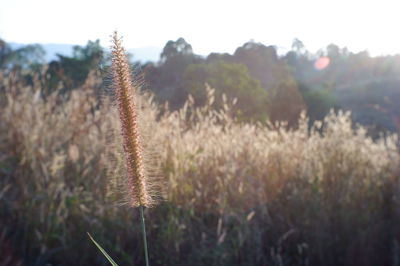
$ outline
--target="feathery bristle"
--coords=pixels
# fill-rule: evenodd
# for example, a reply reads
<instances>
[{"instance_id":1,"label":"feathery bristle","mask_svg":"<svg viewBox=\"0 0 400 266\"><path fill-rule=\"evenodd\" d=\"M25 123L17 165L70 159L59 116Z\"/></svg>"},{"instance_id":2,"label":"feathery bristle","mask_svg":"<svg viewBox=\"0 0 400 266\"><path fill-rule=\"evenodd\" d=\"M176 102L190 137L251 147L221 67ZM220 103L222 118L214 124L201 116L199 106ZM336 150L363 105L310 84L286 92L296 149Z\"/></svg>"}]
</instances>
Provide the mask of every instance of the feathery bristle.
<instances>
[{"instance_id":1,"label":"feathery bristle","mask_svg":"<svg viewBox=\"0 0 400 266\"><path fill-rule=\"evenodd\" d=\"M151 198L148 192L147 183L143 162L142 147L138 128L136 104L134 95L136 90L131 78L130 69L125 51L117 34L117 32L115 32L112 38L113 45L112 48L112 61L113 79L116 90L116 96L121 124L121 129L124 152L126 162L130 201L131 205L135 207L140 206L148 207L151 203Z\"/></svg>"}]
</instances>

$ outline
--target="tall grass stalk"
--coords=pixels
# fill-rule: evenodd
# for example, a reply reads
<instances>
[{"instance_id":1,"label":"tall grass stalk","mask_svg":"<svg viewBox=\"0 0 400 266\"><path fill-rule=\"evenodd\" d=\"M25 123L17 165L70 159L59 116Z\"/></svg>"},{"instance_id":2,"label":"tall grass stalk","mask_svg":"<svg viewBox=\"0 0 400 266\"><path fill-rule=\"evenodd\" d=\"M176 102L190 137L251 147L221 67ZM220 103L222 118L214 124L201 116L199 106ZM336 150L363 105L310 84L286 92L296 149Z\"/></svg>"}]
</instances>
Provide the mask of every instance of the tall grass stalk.
<instances>
[{"instance_id":1,"label":"tall grass stalk","mask_svg":"<svg viewBox=\"0 0 400 266\"><path fill-rule=\"evenodd\" d=\"M138 127L138 123L135 97L135 87L131 79L130 69L125 51L121 44L121 41L116 31L113 36L112 59L113 78L116 91L116 96L121 124L121 130L125 157L127 169L127 182L130 199L130 204L134 207L139 207L140 210L144 249L146 266L149 266L146 230L145 231L144 208L150 206L152 200L148 191L147 179L144 168L142 147Z\"/></svg>"},{"instance_id":2,"label":"tall grass stalk","mask_svg":"<svg viewBox=\"0 0 400 266\"><path fill-rule=\"evenodd\" d=\"M140 206L141 221L141 225L143 237L143 243L144 247L145 259L146 266L149 266L148 251L147 242L147 238L145 225L144 212L144 207L142 206Z\"/></svg>"}]
</instances>

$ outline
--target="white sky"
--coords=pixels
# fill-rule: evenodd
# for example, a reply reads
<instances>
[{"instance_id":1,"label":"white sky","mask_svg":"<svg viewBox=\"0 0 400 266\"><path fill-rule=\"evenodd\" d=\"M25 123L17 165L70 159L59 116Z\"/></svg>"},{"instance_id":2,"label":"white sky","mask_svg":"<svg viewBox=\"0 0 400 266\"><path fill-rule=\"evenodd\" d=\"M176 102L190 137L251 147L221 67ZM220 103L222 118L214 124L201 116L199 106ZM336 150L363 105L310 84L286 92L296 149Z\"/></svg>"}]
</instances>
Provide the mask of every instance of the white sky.
<instances>
[{"instance_id":1,"label":"white sky","mask_svg":"<svg viewBox=\"0 0 400 266\"><path fill-rule=\"evenodd\" d=\"M163 47L168 40L175 40L179 37L184 37L192 46L195 53L206 54L213 52L232 52L239 46L251 39L269 45L290 48L293 39L298 38L313 52L331 43L346 46L352 51L368 50L374 55L400 53L400 1L381 0L377 1L335 0L282 0L264 1L248 0L244 1L226 0L161 0L157 1L151 0L70 0L66 1L56 0L1 0L0 9L0 37L9 42L30 43L54 43L85 44L89 40L101 39L102 46L109 46L109 37L116 28L124 38L124 43L127 48L150 46Z\"/></svg>"}]
</instances>

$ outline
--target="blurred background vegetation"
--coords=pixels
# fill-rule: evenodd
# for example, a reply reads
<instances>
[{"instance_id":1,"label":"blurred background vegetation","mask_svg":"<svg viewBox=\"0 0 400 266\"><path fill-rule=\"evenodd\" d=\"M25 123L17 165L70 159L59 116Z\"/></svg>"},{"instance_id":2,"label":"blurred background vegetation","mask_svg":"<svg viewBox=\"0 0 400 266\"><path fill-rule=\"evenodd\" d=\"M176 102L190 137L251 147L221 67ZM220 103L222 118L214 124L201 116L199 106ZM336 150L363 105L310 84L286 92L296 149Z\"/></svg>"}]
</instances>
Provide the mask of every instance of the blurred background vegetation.
<instances>
[{"instance_id":1,"label":"blurred background vegetation","mask_svg":"<svg viewBox=\"0 0 400 266\"><path fill-rule=\"evenodd\" d=\"M175 110L181 108L190 93L198 106L204 104L206 83L216 90L215 108L221 107L220 96L224 93L229 99L238 98L235 114L245 121L288 121L290 127L295 125L301 111L305 110L312 121L322 119L332 108L351 111L354 122L364 125L372 135L376 136L382 132L397 132L399 126L397 106L399 94L397 89L399 85L400 61L399 55L371 57L367 52L352 53L345 48L332 44L314 54L310 53L299 39L295 39L289 52L279 55L275 46L267 46L261 43L249 42L240 47L232 54L224 54L212 53L205 57L194 54L191 45L181 38L175 41L168 41L163 49L158 62L132 62L134 69L143 75L144 87L155 95L157 102L162 103L168 102L171 109ZM59 90L67 91L75 89L84 83L90 71L101 71L106 81L109 79L109 53L101 47L99 41L89 41L86 46L74 46L71 56L57 54L58 59L46 62L44 48L37 44L22 46L14 50L3 39L0 43L0 69L5 73L12 71L20 71L28 83L32 84L33 75L40 72L45 65L47 69L42 80L48 93ZM321 69L317 65L320 58L329 60L327 66Z\"/></svg>"},{"instance_id":2,"label":"blurred background vegetation","mask_svg":"<svg viewBox=\"0 0 400 266\"><path fill-rule=\"evenodd\" d=\"M400 265L399 160L397 133L399 129L400 59L399 55L372 57L366 52L354 53L333 44L315 54L309 53L300 40L294 40L291 51L279 56L275 47L253 42L246 43L231 54L212 53L206 57L194 54L190 44L181 38L166 43L158 62L131 62L145 91L140 97L141 119L147 147L157 155L153 159L165 183L164 202L148 212L150 260L155 265ZM143 265L138 212L118 205L118 190L124 170L118 142L118 121L112 105L113 88L110 81L109 56L98 41L89 41L85 47L75 46L72 56L58 55L58 59L46 63L44 49L39 45L28 45L13 49L2 39L0 49L0 265L104 265L108 264L88 239L85 231L90 232L121 265Z\"/></svg>"}]
</instances>

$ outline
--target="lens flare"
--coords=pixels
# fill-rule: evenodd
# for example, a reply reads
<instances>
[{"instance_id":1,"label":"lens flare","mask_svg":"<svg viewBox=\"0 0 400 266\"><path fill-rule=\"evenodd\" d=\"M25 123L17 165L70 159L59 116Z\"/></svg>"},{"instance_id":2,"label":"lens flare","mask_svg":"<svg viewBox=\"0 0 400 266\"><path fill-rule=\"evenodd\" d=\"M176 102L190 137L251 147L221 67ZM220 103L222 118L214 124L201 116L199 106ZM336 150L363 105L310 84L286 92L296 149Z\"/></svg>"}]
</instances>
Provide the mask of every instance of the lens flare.
<instances>
[{"instance_id":1,"label":"lens flare","mask_svg":"<svg viewBox=\"0 0 400 266\"><path fill-rule=\"evenodd\" d=\"M326 68L330 63L330 58L328 57L321 57L315 61L314 66L317 70L322 70Z\"/></svg>"}]
</instances>

